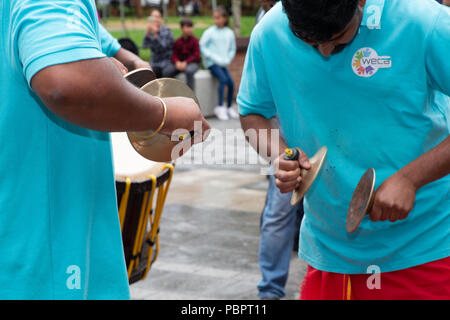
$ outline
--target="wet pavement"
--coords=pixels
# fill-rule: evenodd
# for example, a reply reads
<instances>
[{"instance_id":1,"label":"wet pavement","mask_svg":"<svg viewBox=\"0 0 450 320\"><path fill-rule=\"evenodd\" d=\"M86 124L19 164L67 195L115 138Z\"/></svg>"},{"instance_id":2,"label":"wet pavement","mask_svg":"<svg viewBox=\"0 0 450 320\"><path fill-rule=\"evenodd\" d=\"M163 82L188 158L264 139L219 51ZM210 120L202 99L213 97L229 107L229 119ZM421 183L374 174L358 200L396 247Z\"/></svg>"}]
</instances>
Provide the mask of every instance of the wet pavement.
<instances>
[{"instance_id":1,"label":"wet pavement","mask_svg":"<svg viewBox=\"0 0 450 320\"><path fill-rule=\"evenodd\" d=\"M264 205L268 182L266 177L259 172L267 166L261 161L248 165L248 158L256 159L256 153L243 144L224 137L217 139L221 132L232 129L240 129L239 120L219 121L212 117L209 121L216 134L211 136L201 150L193 149L185 157L195 161L178 161L163 213L160 229L160 249L158 259L153 265L146 279L131 285L131 294L133 299L184 299L199 300L222 299L258 299L257 284L261 277L257 260L260 235L259 229L260 215ZM306 271L306 264L292 251L291 265L285 299L297 299L300 284ZM212 149L217 150L223 149L227 152L217 152L214 156L215 162L199 163L198 157L207 153L210 158Z\"/></svg>"}]
</instances>

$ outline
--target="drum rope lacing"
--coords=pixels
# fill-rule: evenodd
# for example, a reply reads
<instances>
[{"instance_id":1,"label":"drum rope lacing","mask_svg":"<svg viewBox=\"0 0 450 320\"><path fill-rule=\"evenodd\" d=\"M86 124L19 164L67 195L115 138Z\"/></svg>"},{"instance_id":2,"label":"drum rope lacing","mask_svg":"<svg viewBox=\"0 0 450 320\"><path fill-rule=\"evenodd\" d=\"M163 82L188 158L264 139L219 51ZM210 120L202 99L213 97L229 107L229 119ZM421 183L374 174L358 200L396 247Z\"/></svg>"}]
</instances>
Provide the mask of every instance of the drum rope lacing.
<instances>
[{"instance_id":1,"label":"drum rope lacing","mask_svg":"<svg viewBox=\"0 0 450 320\"><path fill-rule=\"evenodd\" d=\"M140 214L138 225L131 258L128 268L128 277L130 278L133 271L139 267L139 261L142 255L142 247L145 240L149 244L147 252L147 265L144 273L141 279L143 279L147 276L152 264L156 261L159 251L159 225L164 205L173 175L174 168L172 164L165 164L161 171L169 170L169 175L165 183L162 184L159 188L154 210L152 209L154 196L157 188L157 179L155 175L151 175L148 177L152 182L152 187L150 191L145 192ZM129 196L131 180L127 178L125 192L121 199L119 214L122 228ZM150 227L150 231L146 234L145 232L149 221ZM155 251L154 257L153 255L153 251ZM152 217L154 212L154 218Z\"/></svg>"}]
</instances>

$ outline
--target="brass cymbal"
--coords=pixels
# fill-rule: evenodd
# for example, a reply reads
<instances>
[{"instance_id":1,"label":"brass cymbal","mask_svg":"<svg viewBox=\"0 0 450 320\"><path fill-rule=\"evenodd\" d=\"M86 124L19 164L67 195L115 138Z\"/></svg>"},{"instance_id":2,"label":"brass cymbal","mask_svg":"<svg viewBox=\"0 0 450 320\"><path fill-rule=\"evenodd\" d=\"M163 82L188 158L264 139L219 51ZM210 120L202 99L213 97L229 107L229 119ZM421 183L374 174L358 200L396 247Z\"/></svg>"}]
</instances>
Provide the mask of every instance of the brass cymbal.
<instances>
[{"instance_id":1,"label":"brass cymbal","mask_svg":"<svg viewBox=\"0 0 450 320\"><path fill-rule=\"evenodd\" d=\"M354 232L359 226L364 217L371 211L373 205L375 181L376 176L374 168L369 168L364 174L360 180L353 194L347 214L346 229L348 233Z\"/></svg>"},{"instance_id":2,"label":"brass cymbal","mask_svg":"<svg viewBox=\"0 0 450 320\"><path fill-rule=\"evenodd\" d=\"M295 205L301 200L312 185L321 169L321 168L326 157L327 152L327 148L328 147L324 146L312 157L309 160L311 167L309 170L301 169L302 181L297 189L293 193L291 200L291 204Z\"/></svg>"},{"instance_id":3,"label":"brass cymbal","mask_svg":"<svg viewBox=\"0 0 450 320\"><path fill-rule=\"evenodd\" d=\"M132 71L124 75L125 79L126 79L134 85L139 88L143 87L146 84L155 79L156 79L156 77L153 71L149 69L144 68L140 68Z\"/></svg>"},{"instance_id":4,"label":"brass cymbal","mask_svg":"<svg viewBox=\"0 0 450 320\"><path fill-rule=\"evenodd\" d=\"M160 133L152 135L153 131L149 130L148 131L138 132L129 132L128 137L135 150L144 157L150 160L158 162L164 162L173 161L182 155L182 153L172 154L175 146L182 143L184 143L179 150L186 151L191 147L191 143L190 139L183 139L188 133L185 135L179 136L173 142L170 136ZM193 91L184 83L178 80L169 78L162 78L151 81L140 89L153 96L162 98L175 97L184 97L193 99L198 104L199 104L198 100ZM191 138L192 138L194 132L190 132Z\"/></svg>"}]
</instances>

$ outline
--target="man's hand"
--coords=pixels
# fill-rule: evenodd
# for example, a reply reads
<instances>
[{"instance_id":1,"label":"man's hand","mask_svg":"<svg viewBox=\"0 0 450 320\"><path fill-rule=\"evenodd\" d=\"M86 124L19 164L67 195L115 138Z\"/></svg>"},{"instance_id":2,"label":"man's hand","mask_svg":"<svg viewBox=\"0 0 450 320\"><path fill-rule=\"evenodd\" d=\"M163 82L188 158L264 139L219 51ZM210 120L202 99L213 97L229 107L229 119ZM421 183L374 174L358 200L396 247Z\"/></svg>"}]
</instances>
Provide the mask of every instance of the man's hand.
<instances>
[{"instance_id":1,"label":"man's hand","mask_svg":"<svg viewBox=\"0 0 450 320\"><path fill-rule=\"evenodd\" d=\"M294 161L295 160L284 160L284 152L275 160L273 164L274 168L278 168L275 174L275 182L281 193L288 193L294 190L299 187L300 183L302 182L301 171L302 168L308 170L312 167L311 166L308 158L304 152L298 148L299 154L299 159Z\"/></svg>"},{"instance_id":2,"label":"man's hand","mask_svg":"<svg viewBox=\"0 0 450 320\"><path fill-rule=\"evenodd\" d=\"M384 221L388 220L392 222L399 220L405 219L413 208L415 200L415 196L417 189L415 185L399 171L390 177L376 190L374 202L370 215L370 219L373 221Z\"/></svg>"},{"instance_id":3,"label":"man's hand","mask_svg":"<svg viewBox=\"0 0 450 320\"><path fill-rule=\"evenodd\" d=\"M201 122L202 132L202 141L206 140L210 132L210 126L202 114L199 107L193 99L181 97L175 97L171 98L162 99L165 101L167 108L167 113L166 122L160 132L171 136L174 131L178 129L184 129L190 132L194 130L194 122L199 121Z\"/></svg>"}]
</instances>

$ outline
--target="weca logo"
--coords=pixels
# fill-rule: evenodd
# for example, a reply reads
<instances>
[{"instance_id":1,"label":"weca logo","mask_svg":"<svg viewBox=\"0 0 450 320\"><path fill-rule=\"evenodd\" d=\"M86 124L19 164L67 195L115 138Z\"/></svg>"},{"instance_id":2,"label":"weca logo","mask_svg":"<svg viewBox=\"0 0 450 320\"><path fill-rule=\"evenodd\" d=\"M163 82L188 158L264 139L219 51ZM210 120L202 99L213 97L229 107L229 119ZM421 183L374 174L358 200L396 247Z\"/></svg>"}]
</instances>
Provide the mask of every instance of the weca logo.
<instances>
[{"instance_id":1,"label":"weca logo","mask_svg":"<svg viewBox=\"0 0 450 320\"><path fill-rule=\"evenodd\" d=\"M356 75L363 77L370 77L374 75L379 69L388 68L392 68L392 62L391 57L387 56L378 56L377 52L374 49L366 47L358 50L354 55L352 61L352 68Z\"/></svg>"}]
</instances>

